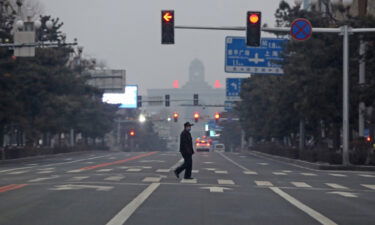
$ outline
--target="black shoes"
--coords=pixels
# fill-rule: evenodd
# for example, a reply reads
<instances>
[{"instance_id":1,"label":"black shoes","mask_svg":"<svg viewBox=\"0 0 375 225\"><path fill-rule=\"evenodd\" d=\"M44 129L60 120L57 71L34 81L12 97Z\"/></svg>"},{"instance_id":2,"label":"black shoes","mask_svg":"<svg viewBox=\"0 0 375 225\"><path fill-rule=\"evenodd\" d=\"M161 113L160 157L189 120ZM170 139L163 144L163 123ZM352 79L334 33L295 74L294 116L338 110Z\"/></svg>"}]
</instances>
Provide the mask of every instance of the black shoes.
<instances>
[{"instance_id":1,"label":"black shoes","mask_svg":"<svg viewBox=\"0 0 375 225\"><path fill-rule=\"evenodd\" d=\"M177 178L179 178L179 175L175 169L174 172L174 173Z\"/></svg>"}]
</instances>

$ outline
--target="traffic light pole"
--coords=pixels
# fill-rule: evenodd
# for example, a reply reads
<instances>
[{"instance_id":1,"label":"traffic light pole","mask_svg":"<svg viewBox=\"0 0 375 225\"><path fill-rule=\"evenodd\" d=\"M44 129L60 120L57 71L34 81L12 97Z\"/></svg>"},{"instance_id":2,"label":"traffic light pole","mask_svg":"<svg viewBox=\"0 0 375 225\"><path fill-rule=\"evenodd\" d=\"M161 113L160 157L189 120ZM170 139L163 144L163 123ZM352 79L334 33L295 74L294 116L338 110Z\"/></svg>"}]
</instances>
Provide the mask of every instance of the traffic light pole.
<instances>
[{"instance_id":1,"label":"traffic light pole","mask_svg":"<svg viewBox=\"0 0 375 225\"><path fill-rule=\"evenodd\" d=\"M346 25L338 28L313 28L312 31L314 33L335 33L339 34L343 36L343 126L343 165L347 166L350 165L349 158L349 35L353 33L366 33L375 32L375 28L353 28ZM187 26L175 26L176 29L187 29L210 30L215 30L238 31L246 31L246 27L221 27ZM275 28L263 27L261 31L272 32L290 32L291 28L285 27L280 27Z\"/></svg>"}]
</instances>

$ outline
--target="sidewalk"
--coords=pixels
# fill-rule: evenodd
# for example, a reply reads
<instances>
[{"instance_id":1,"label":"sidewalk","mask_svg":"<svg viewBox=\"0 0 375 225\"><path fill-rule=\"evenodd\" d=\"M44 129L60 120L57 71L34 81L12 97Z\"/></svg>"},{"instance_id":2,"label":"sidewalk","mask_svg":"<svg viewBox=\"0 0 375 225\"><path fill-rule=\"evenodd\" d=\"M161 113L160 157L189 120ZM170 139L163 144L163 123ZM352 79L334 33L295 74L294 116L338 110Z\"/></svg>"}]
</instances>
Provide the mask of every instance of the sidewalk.
<instances>
[{"instance_id":1,"label":"sidewalk","mask_svg":"<svg viewBox=\"0 0 375 225\"><path fill-rule=\"evenodd\" d=\"M306 167L311 169L320 170L336 170L357 171L375 171L375 166L369 166L351 165L347 166L339 165L333 165L326 163L314 163L296 159L292 159L284 157L269 154L256 151L252 150L243 150L243 153L245 153L258 157L266 158L284 162L294 164L298 166Z\"/></svg>"}]
</instances>

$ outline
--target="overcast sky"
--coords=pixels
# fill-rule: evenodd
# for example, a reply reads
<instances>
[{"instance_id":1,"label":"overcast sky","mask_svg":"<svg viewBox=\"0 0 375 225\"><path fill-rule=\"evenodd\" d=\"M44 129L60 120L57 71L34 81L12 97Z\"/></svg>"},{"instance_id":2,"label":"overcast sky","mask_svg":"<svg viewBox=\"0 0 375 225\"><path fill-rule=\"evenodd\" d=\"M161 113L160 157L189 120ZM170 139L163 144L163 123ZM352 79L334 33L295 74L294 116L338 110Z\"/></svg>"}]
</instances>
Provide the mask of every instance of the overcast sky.
<instances>
[{"instance_id":1,"label":"overcast sky","mask_svg":"<svg viewBox=\"0 0 375 225\"><path fill-rule=\"evenodd\" d=\"M246 11L253 10L260 10L263 14L263 23L274 25L274 14L280 0L39 0L43 3L45 13L61 19L65 24L63 29L71 40L76 37L84 48L85 54L105 61L110 68L127 70L127 84L138 84L143 95L148 88L171 88L174 80L179 80L181 86L188 78L188 68L190 63L195 57L202 60L206 69L206 79L211 86L217 79L224 85L226 77L236 77L238 74L229 74L224 72L224 44L225 36L231 35L240 36L245 36L245 32L210 31L176 30L175 38L176 44L171 46L161 45L161 33L160 14L162 9L175 9L175 25L201 25L224 26L244 26Z\"/></svg>"}]
</instances>

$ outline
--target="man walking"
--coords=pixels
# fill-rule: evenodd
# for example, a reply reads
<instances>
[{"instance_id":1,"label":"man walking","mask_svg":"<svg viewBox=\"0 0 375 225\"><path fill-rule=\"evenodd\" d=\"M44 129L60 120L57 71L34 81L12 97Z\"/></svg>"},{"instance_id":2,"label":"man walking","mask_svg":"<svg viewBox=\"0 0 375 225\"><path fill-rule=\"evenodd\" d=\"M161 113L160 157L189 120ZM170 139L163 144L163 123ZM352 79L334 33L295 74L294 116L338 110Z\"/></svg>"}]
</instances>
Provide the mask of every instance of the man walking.
<instances>
[{"instance_id":1,"label":"man walking","mask_svg":"<svg viewBox=\"0 0 375 225\"><path fill-rule=\"evenodd\" d=\"M179 174L184 170L185 170L184 179L194 179L191 177L192 169L192 155L194 154L192 138L191 133L190 135L191 127L194 125L187 122L184 125L184 129L181 134L180 137L180 151L184 159L184 163L174 171L175 175L179 178Z\"/></svg>"}]
</instances>

